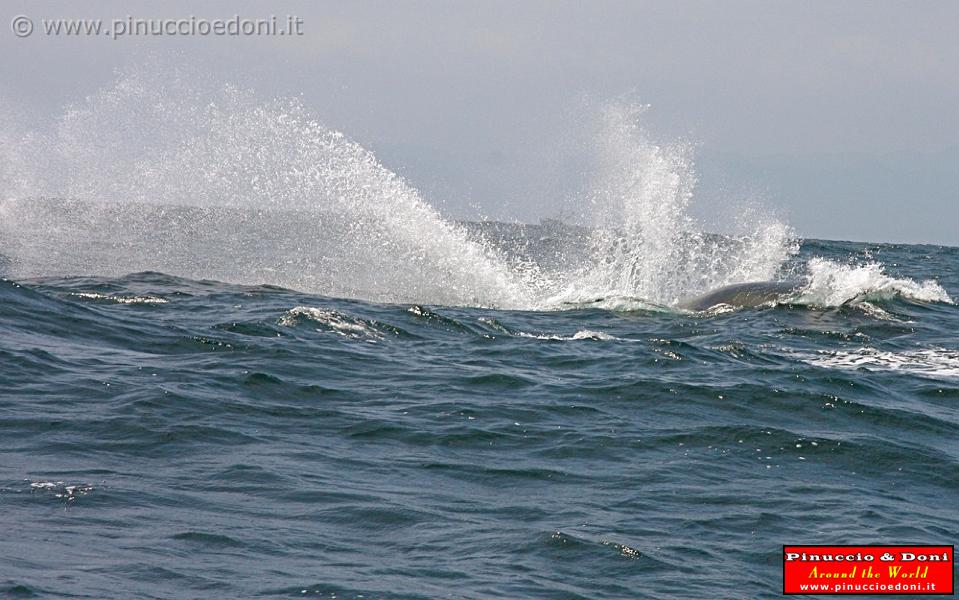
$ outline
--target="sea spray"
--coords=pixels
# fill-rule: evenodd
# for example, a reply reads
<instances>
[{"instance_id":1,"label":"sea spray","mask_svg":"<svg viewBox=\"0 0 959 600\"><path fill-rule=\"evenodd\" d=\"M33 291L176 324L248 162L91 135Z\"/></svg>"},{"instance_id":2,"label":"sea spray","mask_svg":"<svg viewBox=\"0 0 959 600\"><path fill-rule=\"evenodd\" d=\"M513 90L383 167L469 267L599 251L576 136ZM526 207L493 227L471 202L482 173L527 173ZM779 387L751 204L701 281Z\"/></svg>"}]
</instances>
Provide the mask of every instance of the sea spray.
<instances>
[{"instance_id":1,"label":"sea spray","mask_svg":"<svg viewBox=\"0 0 959 600\"><path fill-rule=\"evenodd\" d=\"M84 274L116 276L148 269L186 277L252 284L266 283L321 294L387 302L408 302L549 310L588 305L622 309L665 309L693 295L727 284L777 278L799 244L789 227L760 210L743 211L738 232L716 235L689 213L696 183L691 144L656 142L642 124L646 107L612 102L603 109L594 149L597 164L580 228L550 224L514 237L478 234L478 227L446 220L406 181L382 165L373 154L342 133L319 123L296 97L263 101L252 91L211 83L198 75L151 66L123 71L114 83L67 110L52 125L25 130L13 107L1 106L0 253L7 276ZM826 306L857 298L899 294L921 300L950 301L938 284L886 277L880 265L852 269L812 260L806 269L811 283L802 300Z\"/></svg>"},{"instance_id":2,"label":"sea spray","mask_svg":"<svg viewBox=\"0 0 959 600\"><path fill-rule=\"evenodd\" d=\"M619 303L616 298L636 298L662 305L673 305L683 299L726 284L775 278L786 259L797 251L798 243L790 227L756 210L744 211L739 230L731 235L715 235L689 214L696 182L690 145L682 143L666 145L655 142L641 124L648 106L614 103L605 107L596 145L598 167L590 200L591 252L583 267L568 276L562 290L552 300L561 302L582 301L602 297L607 302Z\"/></svg>"},{"instance_id":3,"label":"sea spray","mask_svg":"<svg viewBox=\"0 0 959 600\"><path fill-rule=\"evenodd\" d=\"M511 306L531 304L526 287L511 272L496 249L471 241L461 227L441 218L406 181L382 166L367 149L309 117L298 98L258 102L252 93L225 86L206 90L204 97L176 73L161 77L133 69L78 107L68 109L50 134L28 133L18 139L20 164L32 156L45 156L41 169L26 170L18 181L5 180L4 253L12 254L21 274L77 272L117 275L134 270L160 270L174 274L248 283L269 283L334 295L353 296L382 301L424 299L437 303ZM37 202L35 198L66 198L66 203ZM275 249L281 256L267 257Z\"/></svg>"}]
</instances>

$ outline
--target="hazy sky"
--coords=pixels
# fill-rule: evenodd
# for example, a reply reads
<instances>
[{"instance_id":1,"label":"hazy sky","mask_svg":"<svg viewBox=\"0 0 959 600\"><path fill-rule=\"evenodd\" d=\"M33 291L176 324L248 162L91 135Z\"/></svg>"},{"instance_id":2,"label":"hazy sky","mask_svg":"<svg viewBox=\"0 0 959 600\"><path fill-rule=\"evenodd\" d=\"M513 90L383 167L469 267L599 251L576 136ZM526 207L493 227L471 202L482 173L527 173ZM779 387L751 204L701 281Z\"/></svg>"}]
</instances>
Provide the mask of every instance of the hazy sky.
<instances>
[{"instance_id":1,"label":"hazy sky","mask_svg":"<svg viewBox=\"0 0 959 600\"><path fill-rule=\"evenodd\" d=\"M659 139L693 141L701 175L700 202L723 204L726 196L749 195L775 208L804 236L883 241L917 241L959 244L959 2L555 2L525 1L503 2L139 3L3 2L0 41L0 99L53 115L111 81L115 68L155 52L196 64L226 80L255 88L263 96L298 94L318 119L356 139L405 176L448 214L465 217L477 208L489 216L533 221L556 214L582 184L589 146L584 127L605 103L618 99L651 104L649 127ZM52 37L41 35L40 18L228 18L236 14L250 18L300 16L304 35L296 37ZM34 34L21 39L11 32L10 19L22 13L36 22Z\"/></svg>"}]
</instances>

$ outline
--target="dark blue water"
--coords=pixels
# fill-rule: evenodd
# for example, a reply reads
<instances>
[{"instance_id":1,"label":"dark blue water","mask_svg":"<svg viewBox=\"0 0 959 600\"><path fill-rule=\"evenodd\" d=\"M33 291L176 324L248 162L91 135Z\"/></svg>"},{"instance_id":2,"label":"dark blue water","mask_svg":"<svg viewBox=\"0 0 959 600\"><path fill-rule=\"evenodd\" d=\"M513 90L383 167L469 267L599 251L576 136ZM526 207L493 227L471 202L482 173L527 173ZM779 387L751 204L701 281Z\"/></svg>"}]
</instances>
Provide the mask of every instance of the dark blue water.
<instances>
[{"instance_id":1,"label":"dark blue water","mask_svg":"<svg viewBox=\"0 0 959 600\"><path fill-rule=\"evenodd\" d=\"M118 278L67 277L0 282L0 593L12 596L106 598L314 597L335 598L771 598L781 596L782 543L955 543L959 520L959 307L905 293L865 294L836 305L790 304L705 313L579 308L565 311L521 312L411 304L391 305L316 296L273 287L245 287L145 272ZM806 241L800 260L818 256L843 261L866 255L884 264L889 275L919 281L933 277L953 297L959 296L959 249L940 247L848 244Z\"/></svg>"}]
</instances>

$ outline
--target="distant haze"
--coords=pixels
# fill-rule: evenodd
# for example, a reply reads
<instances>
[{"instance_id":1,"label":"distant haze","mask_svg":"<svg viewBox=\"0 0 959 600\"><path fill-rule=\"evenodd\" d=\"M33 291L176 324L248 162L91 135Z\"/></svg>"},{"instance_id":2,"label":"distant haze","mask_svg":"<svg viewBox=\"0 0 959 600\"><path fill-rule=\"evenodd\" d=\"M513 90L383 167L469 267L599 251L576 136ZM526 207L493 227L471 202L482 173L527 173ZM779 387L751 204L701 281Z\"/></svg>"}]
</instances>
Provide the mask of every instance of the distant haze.
<instances>
[{"instance_id":1,"label":"distant haze","mask_svg":"<svg viewBox=\"0 0 959 600\"><path fill-rule=\"evenodd\" d=\"M116 68L156 53L196 65L265 96L298 95L319 120L353 137L421 190L427 199L451 216L525 220L561 216L589 185L590 123L605 102L617 99L650 104L647 126L658 141L692 143L700 176L696 209L705 216L743 197L772 207L803 236L874 241L926 242L959 245L959 19L959 3L847 2L441 2L167 3L103 2L95 4L8 1L3 4L0 40L0 107L23 107L52 117L110 81ZM10 30L10 20L19 14L40 18L205 18L302 16L303 37L165 37L124 39L32 36L18 39Z\"/></svg>"}]
</instances>

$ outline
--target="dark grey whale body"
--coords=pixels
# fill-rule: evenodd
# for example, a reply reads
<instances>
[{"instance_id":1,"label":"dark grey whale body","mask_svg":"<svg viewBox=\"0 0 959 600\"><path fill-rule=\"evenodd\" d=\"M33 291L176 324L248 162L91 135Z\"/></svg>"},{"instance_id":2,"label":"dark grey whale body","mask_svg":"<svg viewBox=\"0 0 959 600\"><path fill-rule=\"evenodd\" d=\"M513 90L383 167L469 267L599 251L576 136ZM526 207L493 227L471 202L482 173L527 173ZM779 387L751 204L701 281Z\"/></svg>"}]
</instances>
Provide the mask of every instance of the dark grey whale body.
<instances>
[{"instance_id":1,"label":"dark grey whale body","mask_svg":"<svg viewBox=\"0 0 959 600\"><path fill-rule=\"evenodd\" d=\"M706 293L700 296L682 302L678 305L684 309L700 311L721 304L725 304L738 307L754 307L777 300L794 293L803 287L803 281L793 280L781 282L763 281L728 285Z\"/></svg>"}]
</instances>

